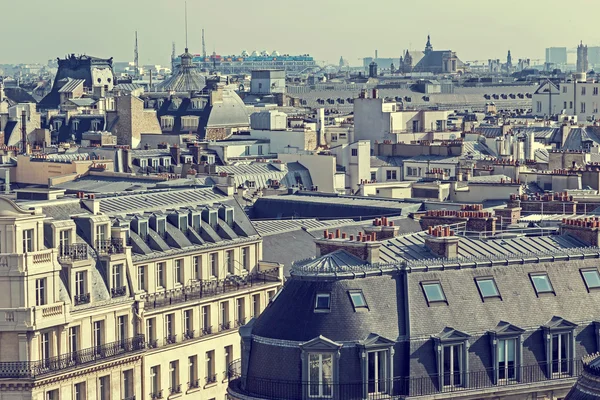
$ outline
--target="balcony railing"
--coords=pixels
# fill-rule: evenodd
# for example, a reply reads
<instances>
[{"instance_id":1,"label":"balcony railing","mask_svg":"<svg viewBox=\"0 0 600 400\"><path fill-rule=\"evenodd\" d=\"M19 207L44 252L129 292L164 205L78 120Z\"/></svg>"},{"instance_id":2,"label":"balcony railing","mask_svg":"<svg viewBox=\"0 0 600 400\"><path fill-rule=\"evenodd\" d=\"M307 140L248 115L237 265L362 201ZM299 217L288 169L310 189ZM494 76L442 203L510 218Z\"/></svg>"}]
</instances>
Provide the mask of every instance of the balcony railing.
<instances>
[{"instance_id":1,"label":"balcony railing","mask_svg":"<svg viewBox=\"0 0 600 400\"><path fill-rule=\"evenodd\" d=\"M177 335L167 335L164 340L164 345L173 344L177 342Z\"/></svg>"},{"instance_id":2,"label":"balcony railing","mask_svg":"<svg viewBox=\"0 0 600 400\"><path fill-rule=\"evenodd\" d=\"M114 358L130 353L145 349L145 342L143 334L129 339L110 343L69 353L59 356L37 361L0 362L0 378L34 378L62 371L63 370Z\"/></svg>"},{"instance_id":3,"label":"balcony railing","mask_svg":"<svg viewBox=\"0 0 600 400\"><path fill-rule=\"evenodd\" d=\"M195 336L195 330L186 330L183 334L183 340L189 340L194 338Z\"/></svg>"},{"instance_id":4,"label":"balcony railing","mask_svg":"<svg viewBox=\"0 0 600 400\"><path fill-rule=\"evenodd\" d=\"M232 276L222 280L200 280L191 285L181 288L146 295L145 300L145 307L154 309L194 300L221 295L222 294L242 290L256 286L281 281L275 272L267 271L249 275L242 277Z\"/></svg>"},{"instance_id":5,"label":"balcony railing","mask_svg":"<svg viewBox=\"0 0 600 400\"><path fill-rule=\"evenodd\" d=\"M113 298L122 297L126 295L127 291L125 286L121 286L123 287L111 288L111 297Z\"/></svg>"},{"instance_id":6,"label":"balcony railing","mask_svg":"<svg viewBox=\"0 0 600 400\"><path fill-rule=\"evenodd\" d=\"M90 303L90 293L85 293L83 294L76 295L75 294L74 299L75 306L79 305L86 304Z\"/></svg>"},{"instance_id":7,"label":"balcony railing","mask_svg":"<svg viewBox=\"0 0 600 400\"><path fill-rule=\"evenodd\" d=\"M565 372L547 374L548 363L543 363L515 368L515 379L496 380L496 372L493 368L454 375L437 375L410 377L398 377L393 379L339 384L317 384L308 382L275 380L247 377L244 387L241 386L240 364L239 359L230 364L228 372L230 381L229 386L231 392L267 400L301 400L306 398L306 394L315 393L317 398L325 398L351 400L361 400L365 398L377 400L387 400L423 396L436 396L441 399L446 392L450 398L450 393L486 391L498 392L526 387L532 391L536 391L536 384L549 381L554 381L558 384L561 380L566 387L570 387L583 370L583 366L580 360L566 360L560 363L554 363L551 367L557 369L560 364L565 368Z\"/></svg>"},{"instance_id":8,"label":"balcony railing","mask_svg":"<svg viewBox=\"0 0 600 400\"><path fill-rule=\"evenodd\" d=\"M88 247L87 243L73 243L75 244L62 245L60 246L59 259L66 260L70 260L75 261L88 259Z\"/></svg>"},{"instance_id":9,"label":"balcony railing","mask_svg":"<svg viewBox=\"0 0 600 400\"><path fill-rule=\"evenodd\" d=\"M158 391L153 393L150 393L150 398L154 400L155 399L162 399L163 397L163 391L162 389Z\"/></svg>"},{"instance_id":10,"label":"balcony railing","mask_svg":"<svg viewBox=\"0 0 600 400\"><path fill-rule=\"evenodd\" d=\"M181 393L181 384L178 384L174 386L170 388L169 387L169 391L170 395L178 394Z\"/></svg>"},{"instance_id":11,"label":"balcony railing","mask_svg":"<svg viewBox=\"0 0 600 400\"><path fill-rule=\"evenodd\" d=\"M120 238L112 238L108 240L96 240L96 249L98 253L103 255L108 254L122 254L124 251L123 240Z\"/></svg>"},{"instance_id":12,"label":"balcony railing","mask_svg":"<svg viewBox=\"0 0 600 400\"><path fill-rule=\"evenodd\" d=\"M206 336L212 334L213 331L212 326L207 326L201 329L203 330L201 332L202 336Z\"/></svg>"},{"instance_id":13,"label":"balcony railing","mask_svg":"<svg viewBox=\"0 0 600 400\"><path fill-rule=\"evenodd\" d=\"M227 331L227 330L231 329L231 323L229 322L224 322L219 325L219 332Z\"/></svg>"},{"instance_id":14,"label":"balcony railing","mask_svg":"<svg viewBox=\"0 0 600 400\"><path fill-rule=\"evenodd\" d=\"M206 384L207 385L213 384L217 382L217 375L215 374L213 375L209 375L205 378Z\"/></svg>"},{"instance_id":15,"label":"balcony railing","mask_svg":"<svg viewBox=\"0 0 600 400\"><path fill-rule=\"evenodd\" d=\"M235 320L235 327L238 328L246 324L246 318L239 318Z\"/></svg>"},{"instance_id":16,"label":"balcony railing","mask_svg":"<svg viewBox=\"0 0 600 400\"><path fill-rule=\"evenodd\" d=\"M188 382L188 390L195 389L199 388L200 386L200 381L199 379L195 379L190 382Z\"/></svg>"}]
</instances>

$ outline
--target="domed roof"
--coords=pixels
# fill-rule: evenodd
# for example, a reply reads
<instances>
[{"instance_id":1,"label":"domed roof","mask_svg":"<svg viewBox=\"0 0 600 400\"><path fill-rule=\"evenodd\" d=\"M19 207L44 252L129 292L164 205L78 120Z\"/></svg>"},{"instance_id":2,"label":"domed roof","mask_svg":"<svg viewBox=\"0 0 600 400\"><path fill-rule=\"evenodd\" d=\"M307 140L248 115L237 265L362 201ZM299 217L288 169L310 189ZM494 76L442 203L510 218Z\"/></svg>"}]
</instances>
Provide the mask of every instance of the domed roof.
<instances>
[{"instance_id":1,"label":"domed roof","mask_svg":"<svg viewBox=\"0 0 600 400\"><path fill-rule=\"evenodd\" d=\"M173 74L167 79L157 85L157 91L174 91L178 92L197 91L202 91L206 86L206 78L197 66L193 64L193 55L189 53L187 47L184 53L180 56L181 60L181 64Z\"/></svg>"},{"instance_id":2,"label":"domed roof","mask_svg":"<svg viewBox=\"0 0 600 400\"><path fill-rule=\"evenodd\" d=\"M223 89L223 102L217 102L211 106L209 117L207 122L207 126L215 127L220 126L245 126L249 125L249 116L246 110L246 107L242 100L234 90L225 88L227 89Z\"/></svg>"}]
</instances>

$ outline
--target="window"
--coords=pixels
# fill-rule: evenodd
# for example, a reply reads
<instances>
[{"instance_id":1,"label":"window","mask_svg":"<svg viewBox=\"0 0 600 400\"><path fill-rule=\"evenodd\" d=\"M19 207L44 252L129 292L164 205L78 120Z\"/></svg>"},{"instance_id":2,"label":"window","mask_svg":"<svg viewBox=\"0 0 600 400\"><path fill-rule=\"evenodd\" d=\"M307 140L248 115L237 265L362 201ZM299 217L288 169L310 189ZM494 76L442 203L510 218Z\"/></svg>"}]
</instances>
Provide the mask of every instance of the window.
<instances>
[{"instance_id":1,"label":"window","mask_svg":"<svg viewBox=\"0 0 600 400\"><path fill-rule=\"evenodd\" d=\"M98 383L98 390L99 394L98 399L101 400L110 400L110 376L108 375L106 376L100 377Z\"/></svg>"},{"instance_id":2,"label":"window","mask_svg":"<svg viewBox=\"0 0 600 400\"><path fill-rule=\"evenodd\" d=\"M179 362L177 361L171 361L169 364L169 382L170 392L173 393L178 393L179 391L179 370L178 372Z\"/></svg>"},{"instance_id":3,"label":"window","mask_svg":"<svg viewBox=\"0 0 600 400\"><path fill-rule=\"evenodd\" d=\"M367 309L368 307L362 291L350 291L349 294L350 298L355 309L361 309L359 308Z\"/></svg>"},{"instance_id":4,"label":"window","mask_svg":"<svg viewBox=\"0 0 600 400\"><path fill-rule=\"evenodd\" d=\"M323 354L309 353L308 374L309 397L332 397L333 393L333 354Z\"/></svg>"},{"instance_id":5,"label":"window","mask_svg":"<svg viewBox=\"0 0 600 400\"><path fill-rule=\"evenodd\" d=\"M570 101L569 104L569 109L573 109L573 101Z\"/></svg>"},{"instance_id":6,"label":"window","mask_svg":"<svg viewBox=\"0 0 600 400\"><path fill-rule=\"evenodd\" d=\"M185 310L183 314L183 316L184 336L189 339L189 338L193 338L194 334L193 323L193 310Z\"/></svg>"},{"instance_id":7,"label":"window","mask_svg":"<svg viewBox=\"0 0 600 400\"><path fill-rule=\"evenodd\" d=\"M154 366L150 369L151 391L151 396L153 395L157 395L160 391L160 366Z\"/></svg>"},{"instance_id":8,"label":"window","mask_svg":"<svg viewBox=\"0 0 600 400\"><path fill-rule=\"evenodd\" d=\"M183 284L182 267L182 263L184 262L180 259L176 259L174 262L174 275L175 283L179 284Z\"/></svg>"},{"instance_id":9,"label":"window","mask_svg":"<svg viewBox=\"0 0 600 400\"><path fill-rule=\"evenodd\" d=\"M122 264L116 264L112 266L112 288L114 289L118 289L122 287L123 286L122 271Z\"/></svg>"},{"instance_id":10,"label":"window","mask_svg":"<svg viewBox=\"0 0 600 400\"><path fill-rule=\"evenodd\" d=\"M86 384L85 382L81 382L74 385L74 400L86 400Z\"/></svg>"},{"instance_id":11,"label":"window","mask_svg":"<svg viewBox=\"0 0 600 400\"><path fill-rule=\"evenodd\" d=\"M96 240L99 242L105 241L106 239L106 225L99 225L97 226L96 227Z\"/></svg>"},{"instance_id":12,"label":"window","mask_svg":"<svg viewBox=\"0 0 600 400\"><path fill-rule=\"evenodd\" d=\"M262 145L258 145L258 155L263 155L263 147Z\"/></svg>"},{"instance_id":13,"label":"window","mask_svg":"<svg viewBox=\"0 0 600 400\"><path fill-rule=\"evenodd\" d=\"M170 313L172 314L167 314L165 317L165 334L168 338L174 335L174 314Z\"/></svg>"},{"instance_id":14,"label":"window","mask_svg":"<svg viewBox=\"0 0 600 400\"><path fill-rule=\"evenodd\" d=\"M440 283L438 282L428 282L426 283L421 283L423 291L424 291L426 299L428 303L443 302L447 301L444 293Z\"/></svg>"},{"instance_id":15,"label":"window","mask_svg":"<svg viewBox=\"0 0 600 400\"><path fill-rule=\"evenodd\" d=\"M244 269L244 270L249 271L250 269L250 256L249 258L250 248L248 247L243 247L241 250L242 265Z\"/></svg>"},{"instance_id":16,"label":"window","mask_svg":"<svg viewBox=\"0 0 600 400\"><path fill-rule=\"evenodd\" d=\"M87 293L86 288L86 276L87 272L85 271L77 271L75 274L75 295L77 296L81 296Z\"/></svg>"},{"instance_id":17,"label":"window","mask_svg":"<svg viewBox=\"0 0 600 400\"><path fill-rule=\"evenodd\" d=\"M552 374L570 374L570 333L556 333L552 335L552 357L551 370Z\"/></svg>"},{"instance_id":18,"label":"window","mask_svg":"<svg viewBox=\"0 0 600 400\"><path fill-rule=\"evenodd\" d=\"M245 324L245 299L243 298L239 298L237 299L236 300L236 315L237 313L236 320L236 324L237 326L241 326Z\"/></svg>"},{"instance_id":19,"label":"window","mask_svg":"<svg viewBox=\"0 0 600 400\"><path fill-rule=\"evenodd\" d=\"M421 175L421 168L413 167L407 167L407 176L413 176L417 177Z\"/></svg>"},{"instance_id":20,"label":"window","mask_svg":"<svg viewBox=\"0 0 600 400\"><path fill-rule=\"evenodd\" d=\"M58 389L54 389L46 392L45 400L59 400L59 391Z\"/></svg>"},{"instance_id":21,"label":"window","mask_svg":"<svg viewBox=\"0 0 600 400\"><path fill-rule=\"evenodd\" d=\"M127 338L127 316L119 316L117 320L117 340L123 343Z\"/></svg>"},{"instance_id":22,"label":"window","mask_svg":"<svg viewBox=\"0 0 600 400\"><path fill-rule=\"evenodd\" d=\"M231 346L225 346L224 351L225 370L228 371L230 365L233 361L233 346L229 345ZM227 375L226 378L228 377Z\"/></svg>"},{"instance_id":23,"label":"window","mask_svg":"<svg viewBox=\"0 0 600 400\"><path fill-rule=\"evenodd\" d=\"M563 90L563 93L567 93L567 87L565 86L563 86L562 90L563 88L562 92Z\"/></svg>"},{"instance_id":24,"label":"window","mask_svg":"<svg viewBox=\"0 0 600 400\"><path fill-rule=\"evenodd\" d=\"M34 251L33 238L34 234L34 230L32 229L28 229L23 231L23 252L28 253L28 252L32 252Z\"/></svg>"},{"instance_id":25,"label":"window","mask_svg":"<svg viewBox=\"0 0 600 400\"><path fill-rule=\"evenodd\" d=\"M161 263L157 263L157 287L162 288L166 287L165 286L165 264L166 263L162 262Z\"/></svg>"},{"instance_id":26,"label":"window","mask_svg":"<svg viewBox=\"0 0 600 400\"><path fill-rule=\"evenodd\" d=\"M41 306L46 304L47 303L46 292L46 278L42 278L40 279L36 279L36 306Z\"/></svg>"},{"instance_id":27,"label":"window","mask_svg":"<svg viewBox=\"0 0 600 400\"><path fill-rule=\"evenodd\" d=\"M387 393L388 350L380 350L380 351L367 352L367 363L368 385L368 393Z\"/></svg>"},{"instance_id":28,"label":"window","mask_svg":"<svg viewBox=\"0 0 600 400\"><path fill-rule=\"evenodd\" d=\"M537 101L536 104L536 111L539 113L543 112L542 111L542 103L541 101Z\"/></svg>"},{"instance_id":29,"label":"window","mask_svg":"<svg viewBox=\"0 0 600 400\"><path fill-rule=\"evenodd\" d=\"M123 383L123 392L124 396L122 396L126 399L130 399L135 395L134 386L133 370L127 370L122 373Z\"/></svg>"},{"instance_id":30,"label":"window","mask_svg":"<svg viewBox=\"0 0 600 400\"><path fill-rule=\"evenodd\" d=\"M567 109L567 103L565 100L563 109Z\"/></svg>"},{"instance_id":31,"label":"window","mask_svg":"<svg viewBox=\"0 0 600 400\"><path fill-rule=\"evenodd\" d=\"M503 380L512 380L516 379L516 373L515 362L517 358L516 352L517 350L517 339L500 339L498 342L498 379Z\"/></svg>"},{"instance_id":32,"label":"window","mask_svg":"<svg viewBox=\"0 0 600 400\"><path fill-rule=\"evenodd\" d=\"M146 335L148 342L152 344L156 339L155 324L155 318L150 318L146 320Z\"/></svg>"},{"instance_id":33,"label":"window","mask_svg":"<svg viewBox=\"0 0 600 400\"><path fill-rule=\"evenodd\" d=\"M250 154L250 146L245 146L244 156L245 154L245 156L249 156Z\"/></svg>"},{"instance_id":34,"label":"window","mask_svg":"<svg viewBox=\"0 0 600 400\"><path fill-rule=\"evenodd\" d=\"M589 269L585 270L580 270L588 291L591 289L595 289L600 288L600 275L597 269Z\"/></svg>"},{"instance_id":35,"label":"window","mask_svg":"<svg viewBox=\"0 0 600 400\"><path fill-rule=\"evenodd\" d=\"M336 134L332 134L331 137L331 141L336 141L338 140L338 136Z\"/></svg>"},{"instance_id":36,"label":"window","mask_svg":"<svg viewBox=\"0 0 600 400\"><path fill-rule=\"evenodd\" d=\"M63 253L67 247L70 243L70 230L61 230L59 234L59 244L61 251L62 254Z\"/></svg>"},{"instance_id":37,"label":"window","mask_svg":"<svg viewBox=\"0 0 600 400\"><path fill-rule=\"evenodd\" d=\"M353 156L357 156L358 154L358 149L351 149L351 155Z\"/></svg>"},{"instance_id":38,"label":"window","mask_svg":"<svg viewBox=\"0 0 600 400\"><path fill-rule=\"evenodd\" d=\"M206 380L207 384L214 383L216 382L215 368L214 361L214 350L212 351L206 352L206 364L205 368L206 374Z\"/></svg>"},{"instance_id":39,"label":"window","mask_svg":"<svg viewBox=\"0 0 600 400\"><path fill-rule=\"evenodd\" d=\"M443 346L443 385L447 387L452 387L461 386L462 382L463 346L462 344L453 344Z\"/></svg>"},{"instance_id":40,"label":"window","mask_svg":"<svg viewBox=\"0 0 600 400\"><path fill-rule=\"evenodd\" d=\"M326 293L316 294L315 307L315 312L328 312L330 309L330 294Z\"/></svg>"},{"instance_id":41,"label":"window","mask_svg":"<svg viewBox=\"0 0 600 400\"><path fill-rule=\"evenodd\" d=\"M93 324L93 343L97 353L101 353L102 349L101 347L104 341L104 336L103 331L104 325L103 321L95 321Z\"/></svg>"},{"instance_id":42,"label":"window","mask_svg":"<svg viewBox=\"0 0 600 400\"><path fill-rule=\"evenodd\" d=\"M260 294L254 294L252 297L253 306L252 304L253 313L253 317L258 317L258 316L260 313L261 304L260 303Z\"/></svg>"},{"instance_id":43,"label":"window","mask_svg":"<svg viewBox=\"0 0 600 400\"><path fill-rule=\"evenodd\" d=\"M221 325L220 327L222 331L225 330L229 329L229 303L226 301L220 303L220 319Z\"/></svg>"},{"instance_id":44,"label":"window","mask_svg":"<svg viewBox=\"0 0 600 400\"><path fill-rule=\"evenodd\" d=\"M79 349L79 328L78 326L76 327L70 327L69 330L69 351L70 353L74 353L78 351Z\"/></svg>"},{"instance_id":45,"label":"window","mask_svg":"<svg viewBox=\"0 0 600 400\"><path fill-rule=\"evenodd\" d=\"M581 113L586 113L586 104L585 102L581 102L580 105Z\"/></svg>"},{"instance_id":46,"label":"window","mask_svg":"<svg viewBox=\"0 0 600 400\"><path fill-rule=\"evenodd\" d=\"M146 270L147 266L139 266L138 269L138 290L146 290L146 285L147 287L146 280Z\"/></svg>"},{"instance_id":47,"label":"window","mask_svg":"<svg viewBox=\"0 0 600 400\"><path fill-rule=\"evenodd\" d=\"M197 356L193 355L195 356L192 356L188 357L188 373L189 387L192 388L197 388L198 386L198 381L197 383L198 378L197 367Z\"/></svg>"},{"instance_id":48,"label":"window","mask_svg":"<svg viewBox=\"0 0 600 400\"><path fill-rule=\"evenodd\" d=\"M493 278L476 278L475 280L482 299L489 298L500 297L499 291Z\"/></svg>"},{"instance_id":49,"label":"window","mask_svg":"<svg viewBox=\"0 0 600 400\"><path fill-rule=\"evenodd\" d=\"M216 253L211 253L209 256L210 266L211 272L210 270L211 276L212 277L217 277L218 275L218 254Z\"/></svg>"},{"instance_id":50,"label":"window","mask_svg":"<svg viewBox=\"0 0 600 400\"><path fill-rule=\"evenodd\" d=\"M386 176L387 180L397 180L397 171L393 170L387 170L386 172Z\"/></svg>"},{"instance_id":51,"label":"window","mask_svg":"<svg viewBox=\"0 0 600 400\"><path fill-rule=\"evenodd\" d=\"M551 283L547 274L543 273L544 274L530 274L530 278L531 280L537 295L544 293L554 293L553 288Z\"/></svg>"},{"instance_id":52,"label":"window","mask_svg":"<svg viewBox=\"0 0 600 400\"><path fill-rule=\"evenodd\" d=\"M202 267L201 260L201 256L196 256L194 257L193 258L193 279L196 280L200 280L202 275L201 272L201 265Z\"/></svg>"},{"instance_id":53,"label":"window","mask_svg":"<svg viewBox=\"0 0 600 400\"><path fill-rule=\"evenodd\" d=\"M231 274L235 274L234 258L234 254L233 250L227 250L225 253L225 264L227 268L228 273Z\"/></svg>"},{"instance_id":54,"label":"window","mask_svg":"<svg viewBox=\"0 0 600 400\"><path fill-rule=\"evenodd\" d=\"M162 116L161 119L161 128L166 129L172 129L172 128L174 124L174 118L171 116Z\"/></svg>"},{"instance_id":55,"label":"window","mask_svg":"<svg viewBox=\"0 0 600 400\"><path fill-rule=\"evenodd\" d=\"M276 292L275 290L270 290L268 291L267 292L268 302L270 302L274 299Z\"/></svg>"},{"instance_id":56,"label":"window","mask_svg":"<svg viewBox=\"0 0 600 400\"><path fill-rule=\"evenodd\" d=\"M211 334L212 328L210 320L210 306L208 305L202 307L202 331L203 335L207 334Z\"/></svg>"},{"instance_id":57,"label":"window","mask_svg":"<svg viewBox=\"0 0 600 400\"><path fill-rule=\"evenodd\" d=\"M594 87L593 90L593 94L594 96L598 95L599 89L598 87Z\"/></svg>"},{"instance_id":58,"label":"window","mask_svg":"<svg viewBox=\"0 0 600 400\"><path fill-rule=\"evenodd\" d=\"M41 354L41 359L44 360L48 360L51 356L51 351L50 334L47 332L41 334L41 342L40 340L41 346L40 350Z\"/></svg>"},{"instance_id":59,"label":"window","mask_svg":"<svg viewBox=\"0 0 600 400\"><path fill-rule=\"evenodd\" d=\"M581 95L584 96L586 95L586 88L587 87L583 86L581 88Z\"/></svg>"}]
</instances>

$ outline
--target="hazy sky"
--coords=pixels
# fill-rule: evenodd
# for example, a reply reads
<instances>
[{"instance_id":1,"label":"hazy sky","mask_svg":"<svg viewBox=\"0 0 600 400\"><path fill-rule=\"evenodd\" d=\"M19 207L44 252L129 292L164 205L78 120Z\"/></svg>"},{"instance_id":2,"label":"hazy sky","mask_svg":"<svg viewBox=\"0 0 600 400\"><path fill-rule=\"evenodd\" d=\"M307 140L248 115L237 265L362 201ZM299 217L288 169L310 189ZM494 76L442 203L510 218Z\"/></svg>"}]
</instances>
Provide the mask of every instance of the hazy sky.
<instances>
[{"instance_id":1,"label":"hazy sky","mask_svg":"<svg viewBox=\"0 0 600 400\"><path fill-rule=\"evenodd\" d=\"M294 54L310 53L317 60L337 63L341 55L353 64L360 64L359 58L372 55L377 48L381 57L399 57L403 48L422 49L430 32L434 49L453 49L463 61L505 58L508 49L512 49L513 59L523 58L544 59L544 47L555 46L574 47L581 40L591 45L600 45L600 35L597 28L597 17L600 13L600 0L352 0L188 0L189 48L192 53L201 53L201 28L205 29L207 52L225 55L238 54L243 50L263 50ZM171 44L175 40L179 54L185 46L184 13L184 0L0 0L0 63L41 62L70 53L83 53L100 57L113 57L119 61L133 60L134 32L138 31L141 63L169 63Z\"/></svg>"}]
</instances>

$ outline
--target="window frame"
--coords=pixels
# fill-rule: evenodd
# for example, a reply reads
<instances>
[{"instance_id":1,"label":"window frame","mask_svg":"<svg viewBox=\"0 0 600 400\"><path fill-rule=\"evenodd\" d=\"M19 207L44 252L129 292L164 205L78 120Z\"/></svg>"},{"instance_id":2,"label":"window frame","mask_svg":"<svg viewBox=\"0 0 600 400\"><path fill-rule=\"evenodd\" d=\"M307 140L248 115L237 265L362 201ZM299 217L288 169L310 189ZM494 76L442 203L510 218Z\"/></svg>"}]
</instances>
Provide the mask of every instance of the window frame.
<instances>
[{"instance_id":1,"label":"window frame","mask_svg":"<svg viewBox=\"0 0 600 400\"><path fill-rule=\"evenodd\" d=\"M599 272L597 268L583 268L579 270L579 271L588 292L588 293L595 290L600 290L600 284L597 286L593 286L591 288L584 274L588 272L595 272L600 280L600 270Z\"/></svg>"},{"instance_id":2,"label":"window frame","mask_svg":"<svg viewBox=\"0 0 600 400\"><path fill-rule=\"evenodd\" d=\"M448 304L448 301L443 288L440 281L436 280L437 281L424 281L420 282L420 285L422 289L423 294L429 306L433 304L439 304L441 303ZM439 300L430 300L428 296L426 291L425 286L431 285L435 285L437 284L439 286L443 299Z\"/></svg>"},{"instance_id":3,"label":"window frame","mask_svg":"<svg viewBox=\"0 0 600 400\"><path fill-rule=\"evenodd\" d=\"M330 352L309 352L307 355L308 363L307 384L307 394L309 398L332 398L334 393L334 371L333 373L334 365L334 354ZM328 385L324 378L323 362L325 357L330 358L331 360L331 381L329 384L329 394L325 394L324 388ZM311 357L315 357L313 356L318 356L319 362L318 370L319 374L319 378L318 382L311 383L311 375L310 371L311 367ZM311 390L314 385L318 385L318 394L311 394Z\"/></svg>"},{"instance_id":4,"label":"window frame","mask_svg":"<svg viewBox=\"0 0 600 400\"><path fill-rule=\"evenodd\" d=\"M331 311L331 293L320 292L315 295L314 306L314 312L319 313L327 313ZM328 302L327 303L327 307L319 307L319 299L322 298L327 298Z\"/></svg>"},{"instance_id":5,"label":"window frame","mask_svg":"<svg viewBox=\"0 0 600 400\"><path fill-rule=\"evenodd\" d=\"M536 272L534 273L529 273L529 277L537 297L540 297L540 295L545 295L549 294L556 295L556 294L550 279L548 273L544 272ZM537 276L545 276L547 280L550 287L550 290L540 292L537 287L535 283L534 277L536 277Z\"/></svg>"},{"instance_id":6,"label":"window frame","mask_svg":"<svg viewBox=\"0 0 600 400\"><path fill-rule=\"evenodd\" d=\"M485 276L483 277L478 277L474 278L474 280L481 298L484 303L487 299L494 299L496 298L502 300L502 297L500 293L496 282L493 276ZM481 281L491 281L493 285L496 292L496 294L494 295L485 295L479 283Z\"/></svg>"},{"instance_id":7,"label":"window frame","mask_svg":"<svg viewBox=\"0 0 600 400\"><path fill-rule=\"evenodd\" d=\"M361 310L369 310L369 307L365 297L363 291L359 289L350 289L352 290L348 290L348 295L355 312ZM363 304L361 305L357 305L354 299L353 295L359 295L362 300Z\"/></svg>"}]
</instances>

